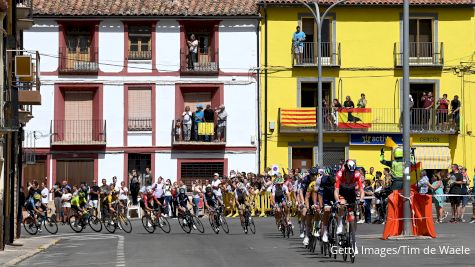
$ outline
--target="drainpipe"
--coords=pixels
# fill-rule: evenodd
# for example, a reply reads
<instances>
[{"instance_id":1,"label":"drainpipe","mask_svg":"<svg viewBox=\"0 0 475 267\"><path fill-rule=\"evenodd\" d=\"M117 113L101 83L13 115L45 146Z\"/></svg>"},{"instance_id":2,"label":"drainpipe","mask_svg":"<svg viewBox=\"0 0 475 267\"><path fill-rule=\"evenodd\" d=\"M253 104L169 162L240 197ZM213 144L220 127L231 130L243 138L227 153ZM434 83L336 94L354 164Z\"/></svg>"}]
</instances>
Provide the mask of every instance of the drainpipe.
<instances>
[{"instance_id":1,"label":"drainpipe","mask_svg":"<svg viewBox=\"0 0 475 267\"><path fill-rule=\"evenodd\" d=\"M264 168L267 168L268 164L267 160L268 142L268 23L267 8L267 4L265 0L264 3L264 22L265 20L264 28L265 32L264 39L264 78L265 76L264 83L265 81L264 90L264 95L265 99L264 106Z\"/></svg>"},{"instance_id":2,"label":"drainpipe","mask_svg":"<svg viewBox=\"0 0 475 267\"><path fill-rule=\"evenodd\" d=\"M257 55L256 66L256 70L257 98L257 131L258 129L257 138L257 157L258 155L257 161L258 159L257 166L257 173L261 172L260 171L261 165L260 150L261 152L261 138L260 140L261 134L261 108L260 95L261 97L260 90L260 34L259 36L260 30L260 24L261 18L259 18L258 20L257 18L256 31L256 41L257 45L256 47Z\"/></svg>"}]
</instances>

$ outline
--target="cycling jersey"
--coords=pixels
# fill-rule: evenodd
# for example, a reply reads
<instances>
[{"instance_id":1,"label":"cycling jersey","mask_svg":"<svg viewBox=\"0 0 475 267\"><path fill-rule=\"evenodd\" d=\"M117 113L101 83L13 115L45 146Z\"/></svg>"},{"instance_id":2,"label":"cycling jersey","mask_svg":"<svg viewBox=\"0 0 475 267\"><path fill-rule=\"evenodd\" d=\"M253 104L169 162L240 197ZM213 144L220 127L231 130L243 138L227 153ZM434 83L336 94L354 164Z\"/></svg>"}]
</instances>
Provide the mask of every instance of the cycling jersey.
<instances>
[{"instance_id":1,"label":"cycling jersey","mask_svg":"<svg viewBox=\"0 0 475 267\"><path fill-rule=\"evenodd\" d=\"M215 208L218 201L217 197L212 191L211 194L205 194L205 200L208 206L214 208Z\"/></svg>"},{"instance_id":2,"label":"cycling jersey","mask_svg":"<svg viewBox=\"0 0 475 267\"><path fill-rule=\"evenodd\" d=\"M186 194L179 194L177 197L177 199L179 206L186 208L187 208L187 204L189 203L189 199L187 195L186 197Z\"/></svg>"},{"instance_id":3,"label":"cycling jersey","mask_svg":"<svg viewBox=\"0 0 475 267\"><path fill-rule=\"evenodd\" d=\"M158 201L156 197L152 194L144 194L142 199L140 201L140 205L142 209L149 208L151 209L152 207L153 206L149 206L151 201L153 200L153 203L157 203Z\"/></svg>"},{"instance_id":4,"label":"cycling jersey","mask_svg":"<svg viewBox=\"0 0 475 267\"><path fill-rule=\"evenodd\" d=\"M29 197L26 201L25 206L26 210L29 211L33 211L35 209L36 205L34 200L33 197Z\"/></svg>"},{"instance_id":5,"label":"cycling jersey","mask_svg":"<svg viewBox=\"0 0 475 267\"><path fill-rule=\"evenodd\" d=\"M86 204L86 200L83 198L81 198L78 195L74 196L71 200L71 206L77 208L81 207L82 209Z\"/></svg>"},{"instance_id":6,"label":"cycling jersey","mask_svg":"<svg viewBox=\"0 0 475 267\"><path fill-rule=\"evenodd\" d=\"M331 203L334 199L334 180L331 176L325 175L323 176L322 176L320 185L319 190L319 194L322 195L323 201L323 205L331 205Z\"/></svg>"},{"instance_id":7,"label":"cycling jersey","mask_svg":"<svg viewBox=\"0 0 475 267\"><path fill-rule=\"evenodd\" d=\"M312 195L313 193L318 191L317 184L318 177L317 180L310 182L310 184L308 186L307 191L310 195L308 200L309 202L309 207L313 206L314 204Z\"/></svg>"},{"instance_id":8,"label":"cycling jersey","mask_svg":"<svg viewBox=\"0 0 475 267\"><path fill-rule=\"evenodd\" d=\"M272 189L272 194L274 198L275 204L280 204L284 202L285 202L286 198L286 193L287 195L289 191L287 186L285 185L280 186L274 185Z\"/></svg>"},{"instance_id":9,"label":"cycling jersey","mask_svg":"<svg viewBox=\"0 0 475 267\"><path fill-rule=\"evenodd\" d=\"M340 171L337 173L335 187L339 189L339 195L345 199L348 204L354 204L356 201L356 186L358 186L358 188L362 188L361 178L360 180L361 174L357 171L355 171L349 183L346 182L343 171Z\"/></svg>"},{"instance_id":10,"label":"cycling jersey","mask_svg":"<svg viewBox=\"0 0 475 267\"><path fill-rule=\"evenodd\" d=\"M239 204L244 204L245 202L245 198L249 193L247 189L245 187L244 189L240 190L242 189L236 189L235 192L235 196L237 199Z\"/></svg>"}]
</instances>

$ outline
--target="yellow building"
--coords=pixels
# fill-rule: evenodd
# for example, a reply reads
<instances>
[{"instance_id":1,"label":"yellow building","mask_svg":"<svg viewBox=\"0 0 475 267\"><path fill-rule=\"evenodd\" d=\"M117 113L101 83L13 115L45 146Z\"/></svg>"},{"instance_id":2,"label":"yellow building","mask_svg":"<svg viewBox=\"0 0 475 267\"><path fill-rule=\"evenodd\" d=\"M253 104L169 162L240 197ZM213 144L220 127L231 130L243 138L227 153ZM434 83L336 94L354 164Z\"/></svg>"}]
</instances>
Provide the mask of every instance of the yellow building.
<instances>
[{"instance_id":1,"label":"yellow building","mask_svg":"<svg viewBox=\"0 0 475 267\"><path fill-rule=\"evenodd\" d=\"M379 163L379 152L386 136L390 136L398 142L402 142L400 123L402 88L402 0L389 0L382 4L370 4L382 1L350 0L345 4L339 5L330 11L322 26L323 97L329 105L336 98L343 106L346 96L350 96L356 107L363 92L366 97L366 107L362 109L332 109L330 105L324 108L324 146L323 161L325 165L333 165L344 159L356 159L358 165L368 169L372 166L381 171L385 167ZM475 95L472 91L475 87L475 32L474 5L471 0L422 1L412 0L410 10L410 89L414 104L411 110L411 132L414 142L416 160L422 162L422 167L428 170L447 169L451 163L457 163L467 167L473 176L475 140L473 130ZM277 165L281 168L306 168L315 164L317 156L315 121L317 77L316 26L309 10L295 0L269 0L260 4L262 17L261 28L261 105L262 109L261 169L267 166ZM461 102L459 126L455 123L457 117L450 114L451 102L456 94ZM305 40L293 40L297 25L305 34ZM448 94L448 111L437 104L444 94ZM322 13L333 1L321 1ZM431 92L433 100L427 97ZM390 157L388 150L386 158Z\"/></svg>"}]
</instances>

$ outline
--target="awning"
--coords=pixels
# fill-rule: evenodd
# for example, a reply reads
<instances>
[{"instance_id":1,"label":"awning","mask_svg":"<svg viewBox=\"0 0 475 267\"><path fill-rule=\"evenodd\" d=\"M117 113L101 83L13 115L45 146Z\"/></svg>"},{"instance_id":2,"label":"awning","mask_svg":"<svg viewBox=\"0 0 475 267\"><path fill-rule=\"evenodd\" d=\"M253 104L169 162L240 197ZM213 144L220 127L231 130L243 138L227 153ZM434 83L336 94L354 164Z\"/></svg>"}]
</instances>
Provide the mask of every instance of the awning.
<instances>
[{"instance_id":1,"label":"awning","mask_svg":"<svg viewBox=\"0 0 475 267\"><path fill-rule=\"evenodd\" d=\"M433 146L431 147L428 146L424 147L415 147L415 162L422 162L422 169L449 169L451 162L451 155L449 147L441 147Z\"/></svg>"}]
</instances>

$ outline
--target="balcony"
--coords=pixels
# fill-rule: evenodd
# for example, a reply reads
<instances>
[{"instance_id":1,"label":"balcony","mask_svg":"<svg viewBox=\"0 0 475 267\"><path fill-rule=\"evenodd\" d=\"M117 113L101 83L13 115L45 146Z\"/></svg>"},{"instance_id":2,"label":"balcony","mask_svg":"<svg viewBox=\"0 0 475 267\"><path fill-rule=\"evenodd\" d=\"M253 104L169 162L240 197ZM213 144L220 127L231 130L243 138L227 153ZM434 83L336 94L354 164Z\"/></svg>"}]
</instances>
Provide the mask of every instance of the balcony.
<instances>
[{"instance_id":1,"label":"balcony","mask_svg":"<svg viewBox=\"0 0 475 267\"><path fill-rule=\"evenodd\" d=\"M18 88L18 103L21 105L41 105L41 101L40 86L41 84L39 75L40 71L40 57L39 52L21 51L15 51L22 54L15 57L15 75L16 79L12 82L12 86Z\"/></svg>"},{"instance_id":2,"label":"balcony","mask_svg":"<svg viewBox=\"0 0 475 267\"><path fill-rule=\"evenodd\" d=\"M129 118L128 121L128 131L152 131L152 118Z\"/></svg>"},{"instance_id":3,"label":"balcony","mask_svg":"<svg viewBox=\"0 0 475 267\"><path fill-rule=\"evenodd\" d=\"M302 50L302 54L296 54L296 48L292 47L292 51L293 67L313 67L317 66L318 60L317 54L318 54L317 47L318 49L317 42L303 42ZM322 66L337 67L341 65L341 47L340 43L322 42L322 55L321 60Z\"/></svg>"},{"instance_id":4,"label":"balcony","mask_svg":"<svg viewBox=\"0 0 475 267\"><path fill-rule=\"evenodd\" d=\"M324 132L333 133L402 133L401 120L401 113L400 109L390 108L362 108L333 110L330 108L325 108L323 113L324 121ZM456 134L456 126L447 115L446 111L437 110L415 109L411 109L411 132L416 133L445 134ZM315 108L294 108L290 109L279 109L279 133L315 133L316 119L316 115Z\"/></svg>"},{"instance_id":5,"label":"balcony","mask_svg":"<svg viewBox=\"0 0 475 267\"><path fill-rule=\"evenodd\" d=\"M409 64L410 66L425 67L437 67L441 68L444 63L444 47L443 42L436 43L430 42L411 42L409 45L410 51ZM403 62L403 58L402 43L394 43L394 56L395 66L402 67Z\"/></svg>"},{"instance_id":6,"label":"balcony","mask_svg":"<svg viewBox=\"0 0 475 267\"><path fill-rule=\"evenodd\" d=\"M181 74L186 75L217 75L219 71L218 56L218 51L214 51L210 49L199 49L197 59L193 59L189 57L188 51L187 49L183 50L182 48L181 53L181 65L180 70Z\"/></svg>"},{"instance_id":7,"label":"balcony","mask_svg":"<svg viewBox=\"0 0 475 267\"><path fill-rule=\"evenodd\" d=\"M152 58L152 51L128 51L128 60L151 60Z\"/></svg>"},{"instance_id":8,"label":"balcony","mask_svg":"<svg viewBox=\"0 0 475 267\"><path fill-rule=\"evenodd\" d=\"M51 145L106 145L106 120L53 120L50 127L51 135Z\"/></svg>"},{"instance_id":9,"label":"balcony","mask_svg":"<svg viewBox=\"0 0 475 267\"><path fill-rule=\"evenodd\" d=\"M32 10L33 0L16 0L16 18L19 19L32 19Z\"/></svg>"},{"instance_id":10,"label":"balcony","mask_svg":"<svg viewBox=\"0 0 475 267\"><path fill-rule=\"evenodd\" d=\"M66 47L61 47L59 51L59 70L60 74L66 74L70 75L81 74L97 74L99 70L98 57L98 52L97 48L90 47L84 51L71 51Z\"/></svg>"},{"instance_id":11,"label":"balcony","mask_svg":"<svg viewBox=\"0 0 475 267\"><path fill-rule=\"evenodd\" d=\"M186 129L180 122L177 126L177 120L172 122L172 145L175 146L225 146L227 136L226 132L227 128L226 125L226 121L218 121L214 123L200 123L199 122L196 133L192 126L189 132L189 137L187 134Z\"/></svg>"}]
</instances>

